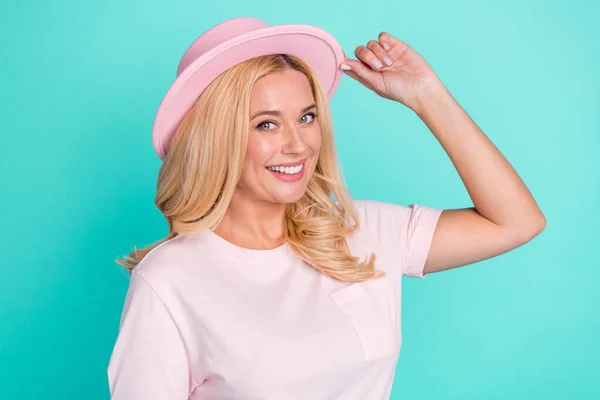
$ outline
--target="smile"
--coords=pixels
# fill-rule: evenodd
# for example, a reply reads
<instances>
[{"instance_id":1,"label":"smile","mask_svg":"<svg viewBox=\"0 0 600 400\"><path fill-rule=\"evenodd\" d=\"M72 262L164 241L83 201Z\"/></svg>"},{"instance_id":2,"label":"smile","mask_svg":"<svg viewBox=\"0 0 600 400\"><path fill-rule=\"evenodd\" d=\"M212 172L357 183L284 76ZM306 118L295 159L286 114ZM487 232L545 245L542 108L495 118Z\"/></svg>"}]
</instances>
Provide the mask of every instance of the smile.
<instances>
[{"instance_id":1,"label":"smile","mask_svg":"<svg viewBox=\"0 0 600 400\"><path fill-rule=\"evenodd\" d=\"M305 163L308 160L306 159L292 163L288 163L280 165L270 166L265 167L270 173L274 177L278 180L282 182L292 183L302 180L305 170Z\"/></svg>"},{"instance_id":2,"label":"smile","mask_svg":"<svg viewBox=\"0 0 600 400\"><path fill-rule=\"evenodd\" d=\"M274 172L292 175L300 173L303 169L304 163L302 163L297 165L291 166L274 166L268 167L266 168Z\"/></svg>"}]
</instances>

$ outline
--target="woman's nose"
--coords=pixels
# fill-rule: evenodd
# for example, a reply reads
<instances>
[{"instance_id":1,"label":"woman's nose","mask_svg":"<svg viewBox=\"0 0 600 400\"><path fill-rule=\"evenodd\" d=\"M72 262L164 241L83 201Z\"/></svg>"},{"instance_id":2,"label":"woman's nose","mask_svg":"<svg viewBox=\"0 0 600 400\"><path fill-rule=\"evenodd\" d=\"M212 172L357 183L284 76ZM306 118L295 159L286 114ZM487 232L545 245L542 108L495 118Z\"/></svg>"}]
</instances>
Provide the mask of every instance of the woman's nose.
<instances>
[{"instance_id":1,"label":"woman's nose","mask_svg":"<svg viewBox=\"0 0 600 400\"><path fill-rule=\"evenodd\" d=\"M307 147L299 130L295 127L291 127L286 129L284 133L284 144L282 150L283 153L288 154L301 154L305 152Z\"/></svg>"}]
</instances>

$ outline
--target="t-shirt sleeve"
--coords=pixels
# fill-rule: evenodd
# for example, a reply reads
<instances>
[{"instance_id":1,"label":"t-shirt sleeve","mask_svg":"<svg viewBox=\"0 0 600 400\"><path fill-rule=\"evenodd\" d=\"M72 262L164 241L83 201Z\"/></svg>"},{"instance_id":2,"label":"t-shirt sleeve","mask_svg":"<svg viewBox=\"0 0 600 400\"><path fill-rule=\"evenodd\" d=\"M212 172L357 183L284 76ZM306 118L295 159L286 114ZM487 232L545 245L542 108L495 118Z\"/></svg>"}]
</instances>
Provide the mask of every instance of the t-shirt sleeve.
<instances>
[{"instance_id":1,"label":"t-shirt sleeve","mask_svg":"<svg viewBox=\"0 0 600 400\"><path fill-rule=\"evenodd\" d=\"M359 215L369 235L373 237L387 249L396 254L396 258L402 275L420 278L424 278L426 274L423 271L431 245L436 226L443 209L423 206L415 203L406 206L383 202L362 200L356 202Z\"/></svg>"},{"instance_id":2,"label":"t-shirt sleeve","mask_svg":"<svg viewBox=\"0 0 600 400\"><path fill-rule=\"evenodd\" d=\"M108 367L108 373L110 396L111 400L130 400L187 399L191 388L188 358L179 330L168 309L146 280L134 270L130 278L130 283L121 318L119 331Z\"/></svg>"}]
</instances>

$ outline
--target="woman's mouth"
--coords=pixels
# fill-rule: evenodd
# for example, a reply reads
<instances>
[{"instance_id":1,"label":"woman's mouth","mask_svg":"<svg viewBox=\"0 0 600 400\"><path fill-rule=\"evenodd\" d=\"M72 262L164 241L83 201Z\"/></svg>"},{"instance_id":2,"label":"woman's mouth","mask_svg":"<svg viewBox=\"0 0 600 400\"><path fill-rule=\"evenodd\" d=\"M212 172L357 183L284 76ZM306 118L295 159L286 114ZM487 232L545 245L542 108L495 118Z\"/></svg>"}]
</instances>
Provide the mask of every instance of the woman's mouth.
<instances>
[{"instance_id":1,"label":"woman's mouth","mask_svg":"<svg viewBox=\"0 0 600 400\"><path fill-rule=\"evenodd\" d=\"M306 160L302 160L297 163L291 164L290 163L286 164L272 166L266 167L272 175L282 181L287 182L294 182L299 180L303 177L304 173L304 165Z\"/></svg>"}]
</instances>

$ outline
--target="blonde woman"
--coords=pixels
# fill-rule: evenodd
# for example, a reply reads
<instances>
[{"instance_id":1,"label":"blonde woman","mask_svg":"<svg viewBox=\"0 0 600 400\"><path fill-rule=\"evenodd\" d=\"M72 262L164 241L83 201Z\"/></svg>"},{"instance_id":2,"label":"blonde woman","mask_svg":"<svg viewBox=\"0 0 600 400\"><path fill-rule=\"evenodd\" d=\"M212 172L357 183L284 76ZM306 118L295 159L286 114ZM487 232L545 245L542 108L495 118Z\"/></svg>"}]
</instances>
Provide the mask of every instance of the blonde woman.
<instances>
[{"instance_id":1,"label":"blonde woman","mask_svg":"<svg viewBox=\"0 0 600 400\"><path fill-rule=\"evenodd\" d=\"M158 178L156 204L168 222L169 233L163 240L118 261L132 273L118 334L108 368L111 397L116 400L189 399L389 399L401 343L400 311L402 275L419 277L493 257L527 243L544 229L545 218L523 182L498 150L454 100L426 62L410 47L385 31L355 51L356 59L348 59L335 39L321 29L305 25L270 26L257 18L235 18L215 26L198 38L183 55L174 81L158 109L153 132L154 149L163 161ZM409 107L422 119L450 157L474 202L474 208L445 210L412 204L405 206L373 201L354 201L343 184L337 164L329 102L344 72L381 96Z\"/></svg>"}]
</instances>

